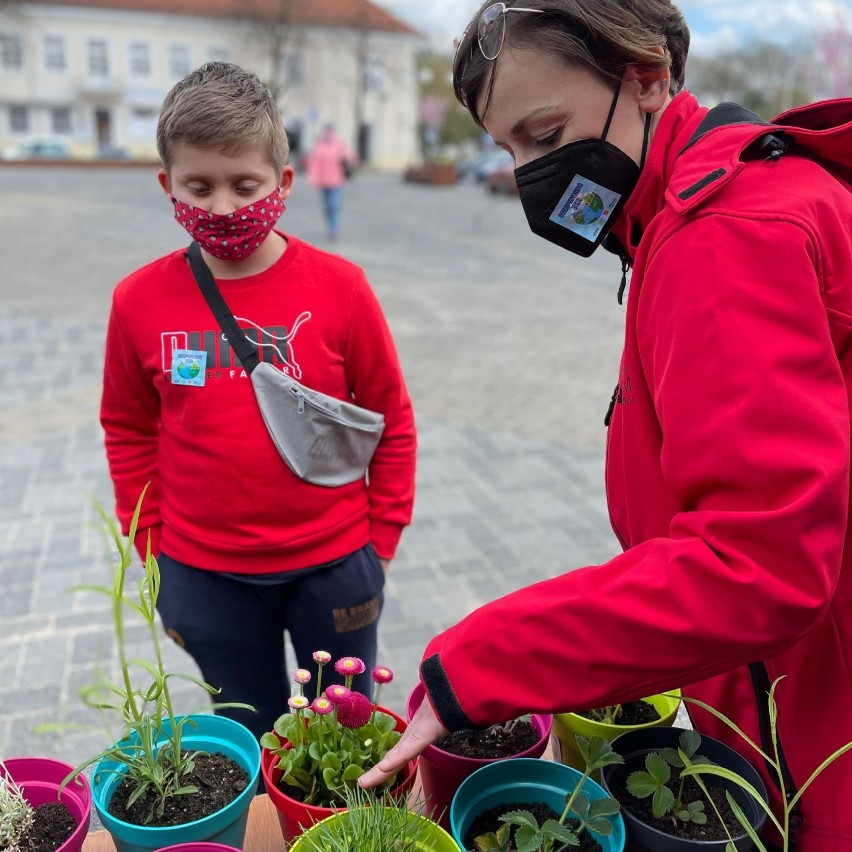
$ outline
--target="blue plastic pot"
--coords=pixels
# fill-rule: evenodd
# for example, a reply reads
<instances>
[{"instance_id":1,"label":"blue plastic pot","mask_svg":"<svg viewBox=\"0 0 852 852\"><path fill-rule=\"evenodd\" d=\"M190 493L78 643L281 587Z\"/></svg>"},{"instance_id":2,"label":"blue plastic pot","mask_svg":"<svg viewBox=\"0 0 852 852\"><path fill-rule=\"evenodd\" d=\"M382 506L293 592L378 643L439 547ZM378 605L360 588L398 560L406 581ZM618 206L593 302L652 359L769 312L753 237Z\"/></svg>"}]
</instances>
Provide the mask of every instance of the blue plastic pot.
<instances>
[{"instance_id":1,"label":"blue plastic pot","mask_svg":"<svg viewBox=\"0 0 852 852\"><path fill-rule=\"evenodd\" d=\"M93 802L101 822L111 835L118 852L150 852L178 844L201 841L241 848L244 840L250 806L257 788L260 771L260 746L254 735L243 725L226 717L210 714L192 714L191 719L197 726L188 724L183 727L182 742L184 749L221 753L239 764L249 775L249 785L237 798L219 811L202 819L176 826L161 827L139 826L114 818L107 810L110 799L122 779L123 765L105 758L95 765L92 775ZM168 731L168 722L163 726Z\"/></svg>"},{"instance_id":2,"label":"blue plastic pot","mask_svg":"<svg viewBox=\"0 0 852 852\"><path fill-rule=\"evenodd\" d=\"M461 783L453 798L450 809L450 821L453 837L462 849L465 835L478 815L500 805L542 802L559 814L564 810L566 793L571 792L582 777L582 773L572 767L551 761L527 758L511 758L487 765L472 774ZM605 852L623 852L625 841L624 822L619 813L612 820L614 830L610 836L593 835ZM590 778L583 783L583 792L591 801L609 796L601 786Z\"/></svg>"}]
</instances>

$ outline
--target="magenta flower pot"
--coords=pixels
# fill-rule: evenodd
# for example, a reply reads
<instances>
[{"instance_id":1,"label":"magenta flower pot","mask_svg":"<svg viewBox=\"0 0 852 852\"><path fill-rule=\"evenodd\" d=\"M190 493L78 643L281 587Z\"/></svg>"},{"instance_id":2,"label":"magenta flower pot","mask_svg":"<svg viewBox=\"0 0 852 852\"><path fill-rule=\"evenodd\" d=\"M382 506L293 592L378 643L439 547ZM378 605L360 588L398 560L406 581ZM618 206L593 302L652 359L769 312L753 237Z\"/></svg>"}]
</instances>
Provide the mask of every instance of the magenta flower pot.
<instances>
[{"instance_id":1,"label":"magenta flower pot","mask_svg":"<svg viewBox=\"0 0 852 852\"><path fill-rule=\"evenodd\" d=\"M212 842L187 842L165 847L154 852L241 852L240 848Z\"/></svg>"},{"instance_id":2,"label":"magenta flower pot","mask_svg":"<svg viewBox=\"0 0 852 852\"><path fill-rule=\"evenodd\" d=\"M484 766L510 758L478 759L459 756L442 750L434 745L428 745L419 758L418 764L423 795L426 800L427 813L447 830L451 830L450 819L450 806L456 791L463 781L474 772ZM531 723L540 736L533 746L511 757L540 758L547 747L552 726L552 716L545 714L532 714ZM425 688L419 682L408 696L406 711L409 723L425 697Z\"/></svg>"},{"instance_id":3,"label":"magenta flower pot","mask_svg":"<svg viewBox=\"0 0 852 852\"><path fill-rule=\"evenodd\" d=\"M85 776L79 776L77 780L70 782L57 797L61 782L75 769L70 765L54 759L38 757L7 758L4 763L9 776L16 783L31 806L37 808L43 804L60 801L66 806L77 824L77 828L68 840L56 852L80 852L89 829L92 800L89 783Z\"/></svg>"}]
</instances>

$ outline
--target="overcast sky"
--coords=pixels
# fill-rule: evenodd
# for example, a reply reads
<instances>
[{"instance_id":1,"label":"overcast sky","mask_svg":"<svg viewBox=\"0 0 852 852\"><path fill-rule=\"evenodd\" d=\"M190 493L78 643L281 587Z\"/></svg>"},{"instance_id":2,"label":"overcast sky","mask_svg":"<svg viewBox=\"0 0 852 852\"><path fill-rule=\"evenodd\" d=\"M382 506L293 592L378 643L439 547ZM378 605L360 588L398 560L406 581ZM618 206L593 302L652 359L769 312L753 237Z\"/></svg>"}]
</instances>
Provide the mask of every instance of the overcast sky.
<instances>
[{"instance_id":1,"label":"overcast sky","mask_svg":"<svg viewBox=\"0 0 852 852\"><path fill-rule=\"evenodd\" d=\"M681 0L678 4L685 15L692 34L692 51L702 53L711 52L719 48L735 47L743 41L758 36L774 41L789 42L802 37L812 27L832 25L839 10L846 15L847 23L852 24L852 0ZM459 36L470 18L480 5L479 0L373 0L423 31L438 46L445 43L450 50L453 38Z\"/></svg>"}]
</instances>

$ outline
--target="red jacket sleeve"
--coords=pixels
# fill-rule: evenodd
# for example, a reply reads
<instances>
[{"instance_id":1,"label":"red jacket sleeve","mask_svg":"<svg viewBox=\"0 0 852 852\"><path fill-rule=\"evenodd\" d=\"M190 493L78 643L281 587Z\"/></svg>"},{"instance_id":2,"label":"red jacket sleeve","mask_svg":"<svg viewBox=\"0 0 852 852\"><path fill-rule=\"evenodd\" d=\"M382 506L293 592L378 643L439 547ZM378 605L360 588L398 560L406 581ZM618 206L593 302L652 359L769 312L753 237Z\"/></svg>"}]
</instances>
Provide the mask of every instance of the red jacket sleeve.
<instances>
[{"instance_id":1,"label":"red jacket sleeve","mask_svg":"<svg viewBox=\"0 0 852 852\"><path fill-rule=\"evenodd\" d=\"M384 414L385 428L368 470L372 544L381 558L393 558L404 527L410 523L413 509L417 443L413 410L392 336L377 298L364 278L354 292L349 325L349 335L345 348L345 361L347 377L356 404Z\"/></svg>"},{"instance_id":2,"label":"red jacket sleeve","mask_svg":"<svg viewBox=\"0 0 852 852\"><path fill-rule=\"evenodd\" d=\"M602 566L583 568L515 592L478 610L431 641L420 672L435 710L449 728L487 724L531 711L550 712L587 709L687 685L783 650L823 617L839 576L847 515L850 447L847 393L830 335L818 278L819 250L807 227L792 223L711 215L687 225L650 258L639 297L637 326L641 368L651 393L662 439L661 468L674 510L667 534L641 542Z\"/></svg>"},{"instance_id":3,"label":"red jacket sleeve","mask_svg":"<svg viewBox=\"0 0 852 852\"><path fill-rule=\"evenodd\" d=\"M140 362L132 337L121 317L115 296L107 332L100 420L105 433L105 448L116 499L116 513L124 535L128 534L130 522L143 488L150 482L142 507L135 544L141 559L145 558L148 536L150 530L152 554L158 555L161 526L159 485L157 467L160 402L151 377Z\"/></svg>"}]
</instances>

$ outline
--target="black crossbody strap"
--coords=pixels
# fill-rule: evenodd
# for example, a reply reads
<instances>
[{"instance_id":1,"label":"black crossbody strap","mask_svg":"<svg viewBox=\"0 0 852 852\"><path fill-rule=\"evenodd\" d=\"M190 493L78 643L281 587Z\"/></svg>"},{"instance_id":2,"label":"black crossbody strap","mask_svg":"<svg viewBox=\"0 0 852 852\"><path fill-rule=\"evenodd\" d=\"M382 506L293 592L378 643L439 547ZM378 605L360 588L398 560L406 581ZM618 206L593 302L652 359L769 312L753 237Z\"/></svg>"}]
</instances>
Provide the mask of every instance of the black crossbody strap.
<instances>
[{"instance_id":1,"label":"black crossbody strap","mask_svg":"<svg viewBox=\"0 0 852 852\"><path fill-rule=\"evenodd\" d=\"M203 258L198 243L192 242L188 249L189 263L197 284L231 346L247 372L251 374L260 362L256 349L248 340L244 332L238 325L234 316L218 288L212 275Z\"/></svg>"}]
</instances>

